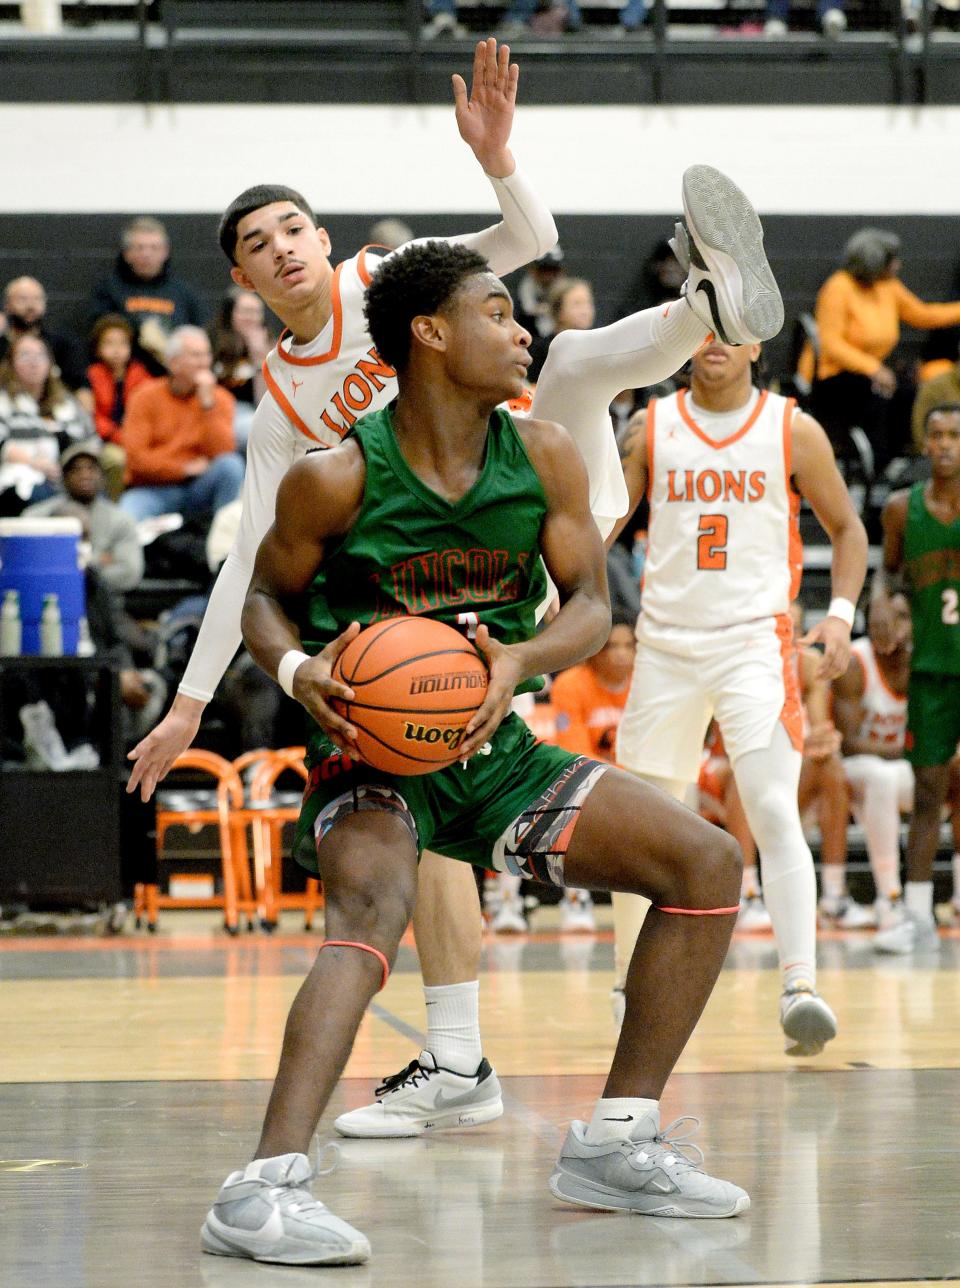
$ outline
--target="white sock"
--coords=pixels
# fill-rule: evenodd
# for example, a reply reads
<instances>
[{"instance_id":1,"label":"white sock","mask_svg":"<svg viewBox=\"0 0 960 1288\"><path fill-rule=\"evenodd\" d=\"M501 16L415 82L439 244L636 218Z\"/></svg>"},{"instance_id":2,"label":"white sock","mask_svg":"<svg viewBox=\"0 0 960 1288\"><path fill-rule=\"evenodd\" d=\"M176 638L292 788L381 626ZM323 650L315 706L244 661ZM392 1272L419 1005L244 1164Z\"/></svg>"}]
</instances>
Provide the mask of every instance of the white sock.
<instances>
[{"instance_id":1,"label":"white sock","mask_svg":"<svg viewBox=\"0 0 960 1288\"><path fill-rule=\"evenodd\" d=\"M752 898L759 897L760 893L759 871L757 865L753 864L743 868L741 890L741 898L747 899Z\"/></svg>"},{"instance_id":2,"label":"white sock","mask_svg":"<svg viewBox=\"0 0 960 1288\"><path fill-rule=\"evenodd\" d=\"M521 877L516 874L504 871L498 874L498 886L500 894L500 900L502 904L509 904L520 895Z\"/></svg>"},{"instance_id":3,"label":"white sock","mask_svg":"<svg viewBox=\"0 0 960 1288\"><path fill-rule=\"evenodd\" d=\"M845 871L843 866L839 864L822 864L821 869L821 883L824 897L832 902L838 902L843 899L845 892Z\"/></svg>"},{"instance_id":4,"label":"white sock","mask_svg":"<svg viewBox=\"0 0 960 1288\"><path fill-rule=\"evenodd\" d=\"M933 881L915 882L907 880L904 892L905 906L913 913L924 920L928 921L933 919Z\"/></svg>"},{"instance_id":5,"label":"white sock","mask_svg":"<svg viewBox=\"0 0 960 1288\"><path fill-rule=\"evenodd\" d=\"M627 1139L640 1140L653 1138L659 1130L659 1101L650 1099L625 1097L599 1099L596 1105L585 1135L588 1144L600 1144Z\"/></svg>"},{"instance_id":6,"label":"white sock","mask_svg":"<svg viewBox=\"0 0 960 1288\"><path fill-rule=\"evenodd\" d=\"M427 1020L427 1036L426 1047L434 1056L438 1066L463 1075L472 1075L482 1060L482 1052L479 1024L479 981L475 980L454 985L436 986L424 986Z\"/></svg>"},{"instance_id":7,"label":"white sock","mask_svg":"<svg viewBox=\"0 0 960 1288\"><path fill-rule=\"evenodd\" d=\"M953 881L953 894L952 898L955 906L960 906L960 852L955 852L952 859Z\"/></svg>"}]
</instances>

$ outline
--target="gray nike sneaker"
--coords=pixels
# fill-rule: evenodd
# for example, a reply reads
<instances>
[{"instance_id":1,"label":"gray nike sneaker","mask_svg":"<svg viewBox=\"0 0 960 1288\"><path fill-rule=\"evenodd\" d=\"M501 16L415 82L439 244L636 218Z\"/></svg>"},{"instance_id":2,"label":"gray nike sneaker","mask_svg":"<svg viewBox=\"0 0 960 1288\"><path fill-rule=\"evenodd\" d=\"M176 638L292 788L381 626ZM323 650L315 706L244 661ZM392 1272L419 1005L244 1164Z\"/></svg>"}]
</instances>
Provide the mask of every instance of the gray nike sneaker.
<instances>
[{"instance_id":1,"label":"gray nike sneaker","mask_svg":"<svg viewBox=\"0 0 960 1288\"><path fill-rule=\"evenodd\" d=\"M232 1173L225 1181L201 1229L202 1250L210 1254L292 1265L352 1265L367 1262L371 1250L366 1236L333 1214L312 1195L308 1185L315 1174L305 1154L292 1153L253 1161L244 1170Z\"/></svg>"},{"instance_id":2,"label":"gray nike sneaker","mask_svg":"<svg viewBox=\"0 0 960 1288\"><path fill-rule=\"evenodd\" d=\"M936 922L933 916L926 918L901 904L891 922L873 937L873 947L876 952L889 955L909 955L915 952L938 952L940 948L940 939Z\"/></svg>"},{"instance_id":3,"label":"gray nike sneaker","mask_svg":"<svg viewBox=\"0 0 960 1288\"><path fill-rule=\"evenodd\" d=\"M376 1090L377 1099L374 1103L339 1116L333 1125L342 1136L368 1138L394 1138L418 1136L430 1131L471 1127L494 1120L503 1114L502 1092L497 1076L487 1060L483 1058L474 1074L464 1075L439 1067L430 1051L422 1051L419 1057L403 1070L387 1079Z\"/></svg>"},{"instance_id":4,"label":"gray nike sneaker","mask_svg":"<svg viewBox=\"0 0 960 1288\"><path fill-rule=\"evenodd\" d=\"M809 984L803 981L786 989L780 997L780 1021L785 1037L785 1053L792 1056L812 1056L820 1053L827 1042L837 1035L837 1020L830 1007Z\"/></svg>"},{"instance_id":5,"label":"gray nike sneaker","mask_svg":"<svg viewBox=\"0 0 960 1288\"><path fill-rule=\"evenodd\" d=\"M764 251L762 225L747 196L726 176L711 166L697 165L686 169L683 178L684 223L676 225L675 237L670 242L680 263L689 275L681 291L691 309L722 343L733 345L756 343L773 338L783 327L784 311L781 295Z\"/></svg>"},{"instance_id":6,"label":"gray nike sneaker","mask_svg":"<svg viewBox=\"0 0 960 1288\"><path fill-rule=\"evenodd\" d=\"M572 1122L548 1187L558 1199L588 1207L609 1210L624 1210L652 1216L692 1218L727 1218L750 1210L750 1200L746 1192L734 1184L710 1176L701 1170L702 1152L684 1136L669 1138L669 1133L686 1120L699 1127L699 1120L688 1116L675 1120L661 1133L658 1114L654 1114L632 1129L653 1131L650 1138L620 1140L595 1146L585 1142L587 1124L577 1121ZM683 1150L694 1151L696 1162L682 1155Z\"/></svg>"}]
</instances>

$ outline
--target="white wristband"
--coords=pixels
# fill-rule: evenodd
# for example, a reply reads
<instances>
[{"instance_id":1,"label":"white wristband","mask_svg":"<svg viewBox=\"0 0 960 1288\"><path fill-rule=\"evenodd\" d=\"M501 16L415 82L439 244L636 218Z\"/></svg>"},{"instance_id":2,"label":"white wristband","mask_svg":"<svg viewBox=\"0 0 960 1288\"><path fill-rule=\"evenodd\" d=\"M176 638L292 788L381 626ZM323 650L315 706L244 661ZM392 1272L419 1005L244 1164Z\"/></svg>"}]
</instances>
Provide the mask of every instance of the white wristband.
<instances>
[{"instance_id":1,"label":"white wristband","mask_svg":"<svg viewBox=\"0 0 960 1288\"><path fill-rule=\"evenodd\" d=\"M295 673L301 664L309 659L309 655L299 650L292 649L285 653L278 666L277 675L277 682L288 696L293 697L292 687Z\"/></svg>"},{"instance_id":2,"label":"white wristband","mask_svg":"<svg viewBox=\"0 0 960 1288\"><path fill-rule=\"evenodd\" d=\"M856 606L846 598L838 597L832 600L828 609L827 615L836 617L840 619L852 629L854 623L856 612Z\"/></svg>"}]
</instances>

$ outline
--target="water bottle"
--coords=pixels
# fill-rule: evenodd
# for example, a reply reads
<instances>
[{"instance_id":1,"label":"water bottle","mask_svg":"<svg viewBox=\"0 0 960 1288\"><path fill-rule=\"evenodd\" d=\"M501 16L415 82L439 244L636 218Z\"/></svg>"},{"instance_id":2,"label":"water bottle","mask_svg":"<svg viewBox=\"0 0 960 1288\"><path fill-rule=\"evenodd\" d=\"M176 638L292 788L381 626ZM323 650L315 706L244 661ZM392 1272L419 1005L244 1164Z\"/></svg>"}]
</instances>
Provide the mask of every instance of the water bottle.
<instances>
[{"instance_id":1,"label":"water bottle","mask_svg":"<svg viewBox=\"0 0 960 1288\"><path fill-rule=\"evenodd\" d=\"M89 657L94 655L96 650L91 634L87 617L84 615L79 619L78 628L78 633L77 656L82 657Z\"/></svg>"},{"instance_id":2,"label":"water bottle","mask_svg":"<svg viewBox=\"0 0 960 1288\"><path fill-rule=\"evenodd\" d=\"M62 623L59 602L59 596L55 593L45 594L40 623L40 655L48 657L58 657L63 655L63 640Z\"/></svg>"},{"instance_id":3,"label":"water bottle","mask_svg":"<svg viewBox=\"0 0 960 1288\"><path fill-rule=\"evenodd\" d=\"M15 589L9 589L5 592L0 614L0 656L8 657L19 656L22 649L22 624L20 614L19 592Z\"/></svg>"}]
</instances>

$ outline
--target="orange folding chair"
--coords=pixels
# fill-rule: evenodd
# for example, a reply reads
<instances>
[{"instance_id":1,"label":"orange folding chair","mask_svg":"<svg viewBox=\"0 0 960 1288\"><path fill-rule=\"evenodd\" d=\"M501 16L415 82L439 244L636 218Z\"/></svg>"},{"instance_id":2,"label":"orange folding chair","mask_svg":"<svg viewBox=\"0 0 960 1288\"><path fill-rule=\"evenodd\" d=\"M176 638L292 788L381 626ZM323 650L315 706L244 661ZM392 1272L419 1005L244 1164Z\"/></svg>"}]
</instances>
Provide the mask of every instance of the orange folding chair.
<instances>
[{"instance_id":1,"label":"orange folding chair","mask_svg":"<svg viewBox=\"0 0 960 1288\"><path fill-rule=\"evenodd\" d=\"M253 928L252 918L258 909L252 890L244 827L240 816L243 806L243 789L239 776L229 761L210 751L190 750L177 757L170 770L197 770L210 775L215 780L215 790L167 788L158 794L156 820L158 860L162 855L167 830L174 826L184 826L196 831L205 826L217 826L219 834L223 894L205 897L162 894L157 884L139 883L134 888L134 909L136 924L140 925L145 917L148 931L156 931L159 908L223 908L225 929L231 934L237 934L240 912L247 913L249 928Z\"/></svg>"},{"instance_id":2,"label":"orange folding chair","mask_svg":"<svg viewBox=\"0 0 960 1288\"><path fill-rule=\"evenodd\" d=\"M299 893L284 893L282 888L283 848L283 828L285 823L297 821L301 802L299 796L277 794L276 782L287 771L294 771L305 781L308 776L304 761L305 747L290 747L265 754L254 774L250 789L246 815L252 830L257 899L261 907L261 925L268 931L275 929L280 911L286 909L304 910L306 930L312 929L315 909L323 904L318 880L311 877L307 879L305 892Z\"/></svg>"}]
</instances>

